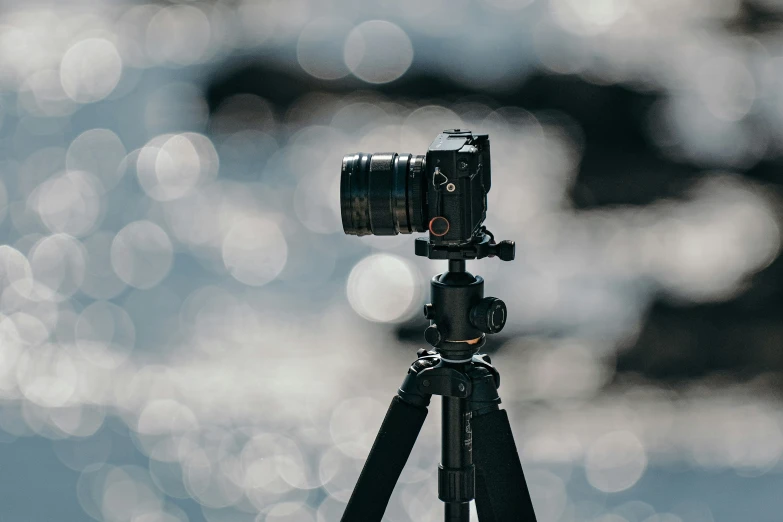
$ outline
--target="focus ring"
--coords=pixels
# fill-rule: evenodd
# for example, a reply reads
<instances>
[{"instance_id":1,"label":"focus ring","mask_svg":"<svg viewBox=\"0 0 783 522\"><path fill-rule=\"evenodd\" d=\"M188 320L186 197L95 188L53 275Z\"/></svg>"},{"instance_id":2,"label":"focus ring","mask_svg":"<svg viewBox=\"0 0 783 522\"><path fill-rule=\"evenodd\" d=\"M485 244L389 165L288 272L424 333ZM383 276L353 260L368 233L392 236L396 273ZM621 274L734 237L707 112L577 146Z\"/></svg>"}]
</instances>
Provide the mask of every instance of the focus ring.
<instances>
[{"instance_id":1,"label":"focus ring","mask_svg":"<svg viewBox=\"0 0 783 522\"><path fill-rule=\"evenodd\" d=\"M394 163L394 187L392 195L392 203L397 231L407 234L411 233L411 223L408 214L408 171L411 158L411 154L402 154L396 156Z\"/></svg>"},{"instance_id":2,"label":"focus ring","mask_svg":"<svg viewBox=\"0 0 783 522\"><path fill-rule=\"evenodd\" d=\"M368 181L367 172L372 156L372 154L358 153L351 172L350 195L351 214L354 233L359 236L372 234L370 219L370 210L368 196Z\"/></svg>"},{"instance_id":3,"label":"focus ring","mask_svg":"<svg viewBox=\"0 0 783 522\"><path fill-rule=\"evenodd\" d=\"M372 155L369 166L368 186L369 190L369 217L372 233L378 235L394 235L398 233L395 223L392 199L394 168L396 153L377 153Z\"/></svg>"}]
</instances>

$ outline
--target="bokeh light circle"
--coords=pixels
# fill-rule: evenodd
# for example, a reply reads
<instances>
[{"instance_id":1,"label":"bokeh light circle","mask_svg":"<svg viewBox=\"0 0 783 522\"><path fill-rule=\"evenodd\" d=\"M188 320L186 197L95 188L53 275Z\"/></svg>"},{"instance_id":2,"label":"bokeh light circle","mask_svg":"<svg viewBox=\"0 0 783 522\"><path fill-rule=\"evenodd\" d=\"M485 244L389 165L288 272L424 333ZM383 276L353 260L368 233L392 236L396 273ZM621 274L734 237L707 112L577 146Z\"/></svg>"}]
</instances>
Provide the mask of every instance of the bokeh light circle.
<instances>
[{"instance_id":1,"label":"bokeh light circle","mask_svg":"<svg viewBox=\"0 0 783 522\"><path fill-rule=\"evenodd\" d=\"M78 372L72 357L58 346L50 343L44 343L33 350L29 350L22 353L17 364L16 373L20 389L27 400L36 405L48 408L65 406L72 398L76 392L78 384L82 376Z\"/></svg>"},{"instance_id":2,"label":"bokeh light circle","mask_svg":"<svg viewBox=\"0 0 783 522\"><path fill-rule=\"evenodd\" d=\"M110 190L115 186L125 171L121 167L126 154L126 149L117 134L106 128L95 128L84 132L71 142L66 154L66 166L69 171L85 171L97 177L105 190Z\"/></svg>"},{"instance_id":3,"label":"bokeh light circle","mask_svg":"<svg viewBox=\"0 0 783 522\"><path fill-rule=\"evenodd\" d=\"M115 368L126 360L135 346L136 333L134 324L126 311L115 304L103 301L96 301L84 309L79 316L75 326L75 341L79 349L86 359L97 366L108 369Z\"/></svg>"},{"instance_id":4,"label":"bokeh light circle","mask_svg":"<svg viewBox=\"0 0 783 522\"><path fill-rule=\"evenodd\" d=\"M231 227L222 244L222 257L226 268L233 277L242 283L252 286L262 286L277 278L285 266L288 255L288 249L286 240L282 232L276 223L270 219L262 217L253 217L239 220Z\"/></svg>"},{"instance_id":5,"label":"bokeh light circle","mask_svg":"<svg viewBox=\"0 0 783 522\"><path fill-rule=\"evenodd\" d=\"M60 66L60 77L63 89L70 98L79 103L90 103L104 99L112 92L119 82L122 71L122 60L114 44L104 38L88 38L75 44L67 50L62 59Z\"/></svg>"},{"instance_id":6,"label":"bokeh light circle","mask_svg":"<svg viewBox=\"0 0 783 522\"><path fill-rule=\"evenodd\" d=\"M173 5L159 10L150 21L147 30L147 54L163 64L167 62L179 65L189 65L198 62L203 58L209 47L211 32L211 28L209 20L202 10L190 5Z\"/></svg>"},{"instance_id":7,"label":"bokeh light circle","mask_svg":"<svg viewBox=\"0 0 783 522\"><path fill-rule=\"evenodd\" d=\"M151 198L160 201L169 201L180 198L190 193L200 183L217 175L218 163L217 152L209 139L202 135L194 133L172 134L161 135L153 139L139 151L136 166L138 178L142 187Z\"/></svg>"},{"instance_id":8,"label":"bokeh light circle","mask_svg":"<svg viewBox=\"0 0 783 522\"><path fill-rule=\"evenodd\" d=\"M49 179L40 185L30 197L29 203L38 213L43 223L51 232L62 233L77 237L81 237L90 233L98 224L102 211L102 202L103 188L97 178L88 172L78 171L68 171L60 175Z\"/></svg>"},{"instance_id":9,"label":"bokeh light circle","mask_svg":"<svg viewBox=\"0 0 783 522\"><path fill-rule=\"evenodd\" d=\"M0 245L0 293L9 288L11 288L20 295L25 296L29 295L33 287L33 275L32 268L29 261L22 253L10 246L6 245Z\"/></svg>"},{"instance_id":10,"label":"bokeh light circle","mask_svg":"<svg viewBox=\"0 0 783 522\"><path fill-rule=\"evenodd\" d=\"M147 470L137 466L123 466L111 470L106 476L102 489L101 502L101 512L105 521L110 522L122 522L128 520L135 521L140 517L160 510L163 506L162 496L152 481Z\"/></svg>"},{"instance_id":11,"label":"bokeh light circle","mask_svg":"<svg viewBox=\"0 0 783 522\"><path fill-rule=\"evenodd\" d=\"M4 326L1 339L5 341L10 341L9 345L36 347L45 343L50 336L51 332L49 327L37 317L22 311L14 312L4 320Z\"/></svg>"},{"instance_id":12,"label":"bokeh light circle","mask_svg":"<svg viewBox=\"0 0 783 522\"><path fill-rule=\"evenodd\" d=\"M86 258L83 245L71 236L64 234L56 234L46 237L37 242L30 251L30 263L35 281L35 291L38 298L59 301L67 299L78 291L84 281Z\"/></svg>"},{"instance_id":13,"label":"bokeh light circle","mask_svg":"<svg viewBox=\"0 0 783 522\"><path fill-rule=\"evenodd\" d=\"M341 78L350 73L343 57L343 46L346 37L351 30L351 25L345 20L337 18L319 18L309 23L302 31L297 42L297 59L301 67L309 74L319 79L330 80Z\"/></svg>"},{"instance_id":14,"label":"bokeh light circle","mask_svg":"<svg viewBox=\"0 0 783 522\"><path fill-rule=\"evenodd\" d=\"M597 439L588 449L585 456L585 464L588 481L594 487L602 492L613 493L625 490L633 486L641 477L647 466L647 454L644 446L637 436L632 432L623 430L606 433Z\"/></svg>"},{"instance_id":15,"label":"bokeh light circle","mask_svg":"<svg viewBox=\"0 0 783 522\"><path fill-rule=\"evenodd\" d=\"M347 283L347 291L348 299L354 311L366 319L377 322L397 322L407 318L416 297L418 278L417 270L409 263L401 257L385 253L368 256L355 265L350 274Z\"/></svg>"},{"instance_id":16,"label":"bokeh light circle","mask_svg":"<svg viewBox=\"0 0 783 522\"><path fill-rule=\"evenodd\" d=\"M345 63L354 75L368 83L379 84L391 82L402 76L409 68L413 60L413 47L409 37L400 27L390 22L381 20L371 20L360 24L352 30L345 41L344 52Z\"/></svg>"},{"instance_id":17,"label":"bokeh light circle","mask_svg":"<svg viewBox=\"0 0 783 522\"><path fill-rule=\"evenodd\" d=\"M173 258L173 246L166 232L159 226L149 221L137 221L129 224L119 231L113 240L110 253L112 266L117 276L130 286L142 289L148 289L154 287L164 279L172 266Z\"/></svg>"}]
</instances>

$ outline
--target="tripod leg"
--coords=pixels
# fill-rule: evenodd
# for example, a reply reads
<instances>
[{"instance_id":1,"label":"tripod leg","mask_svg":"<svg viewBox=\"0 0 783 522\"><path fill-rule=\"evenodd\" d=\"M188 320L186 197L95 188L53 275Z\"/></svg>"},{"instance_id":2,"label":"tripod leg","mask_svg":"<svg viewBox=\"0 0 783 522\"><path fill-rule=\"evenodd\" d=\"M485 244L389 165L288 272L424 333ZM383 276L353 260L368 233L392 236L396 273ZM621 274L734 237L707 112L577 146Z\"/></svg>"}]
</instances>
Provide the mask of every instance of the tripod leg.
<instances>
[{"instance_id":1,"label":"tripod leg","mask_svg":"<svg viewBox=\"0 0 783 522\"><path fill-rule=\"evenodd\" d=\"M381 522L393 490L407 461L427 415L426 407L412 405L396 396L392 401L340 522Z\"/></svg>"},{"instance_id":2,"label":"tripod leg","mask_svg":"<svg viewBox=\"0 0 783 522\"><path fill-rule=\"evenodd\" d=\"M480 522L536 522L535 514L517 450L512 434L507 412L496 408L496 410L474 416L472 425L473 435L473 455L476 468L476 507Z\"/></svg>"}]
</instances>

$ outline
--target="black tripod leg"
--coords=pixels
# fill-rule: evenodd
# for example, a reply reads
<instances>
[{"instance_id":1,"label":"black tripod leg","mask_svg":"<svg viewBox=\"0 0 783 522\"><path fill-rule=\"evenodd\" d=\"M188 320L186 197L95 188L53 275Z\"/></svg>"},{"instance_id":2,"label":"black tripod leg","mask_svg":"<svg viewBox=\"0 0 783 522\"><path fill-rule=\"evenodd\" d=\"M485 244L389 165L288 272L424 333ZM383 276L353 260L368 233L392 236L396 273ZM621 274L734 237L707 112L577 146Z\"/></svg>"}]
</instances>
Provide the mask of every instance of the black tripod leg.
<instances>
[{"instance_id":1,"label":"black tripod leg","mask_svg":"<svg viewBox=\"0 0 783 522\"><path fill-rule=\"evenodd\" d=\"M342 518L340 522L381 522L393 490L407 461L427 415L427 407L410 405L397 395L392 401Z\"/></svg>"},{"instance_id":2,"label":"black tripod leg","mask_svg":"<svg viewBox=\"0 0 783 522\"><path fill-rule=\"evenodd\" d=\"M480 522L536 522L535 514L506 411L498 409L479 415L474 415L472 424L473 438L473 456L476 469L476 507Z\"/></svg>"}]
</instances>

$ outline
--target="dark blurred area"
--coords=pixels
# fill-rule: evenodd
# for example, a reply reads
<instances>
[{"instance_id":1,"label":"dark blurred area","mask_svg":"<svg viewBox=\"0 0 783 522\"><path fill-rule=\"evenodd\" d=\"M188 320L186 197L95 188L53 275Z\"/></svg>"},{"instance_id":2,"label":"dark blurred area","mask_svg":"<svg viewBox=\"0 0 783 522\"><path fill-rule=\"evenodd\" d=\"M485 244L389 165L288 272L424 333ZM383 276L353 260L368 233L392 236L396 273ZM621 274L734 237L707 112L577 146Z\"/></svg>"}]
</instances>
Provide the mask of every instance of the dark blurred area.
<instances>
[{"instance_id":1,"label":"dark blurred area","mask_svg":"<svg viewBox=\"0 0 783 522\"><path fill-rule=\"evenodd\" d=\"M119 522L327 522L338 521L388 403L422 341L429 278L446 265L413 256L413 236L349 238L342 233L339 210L339 161L345 153L387 151L423 154L438 131L460 127L491 135L493 179L487 223L497 236L518 241L514 263L489 259L467 264L509 308L509 324L486 344L503 378L500 392L513 424L539 522L778 522L783 504L782 314L783 3L777 0L609 0L199 1L132 3L95 1L86 4L5 2L0 11L0 457L0 519L40 522L61 518ZM388 522L424 522L442 519L436 484L440 425L429 420L387 511Z\"/></svg>"}]
</instances>

